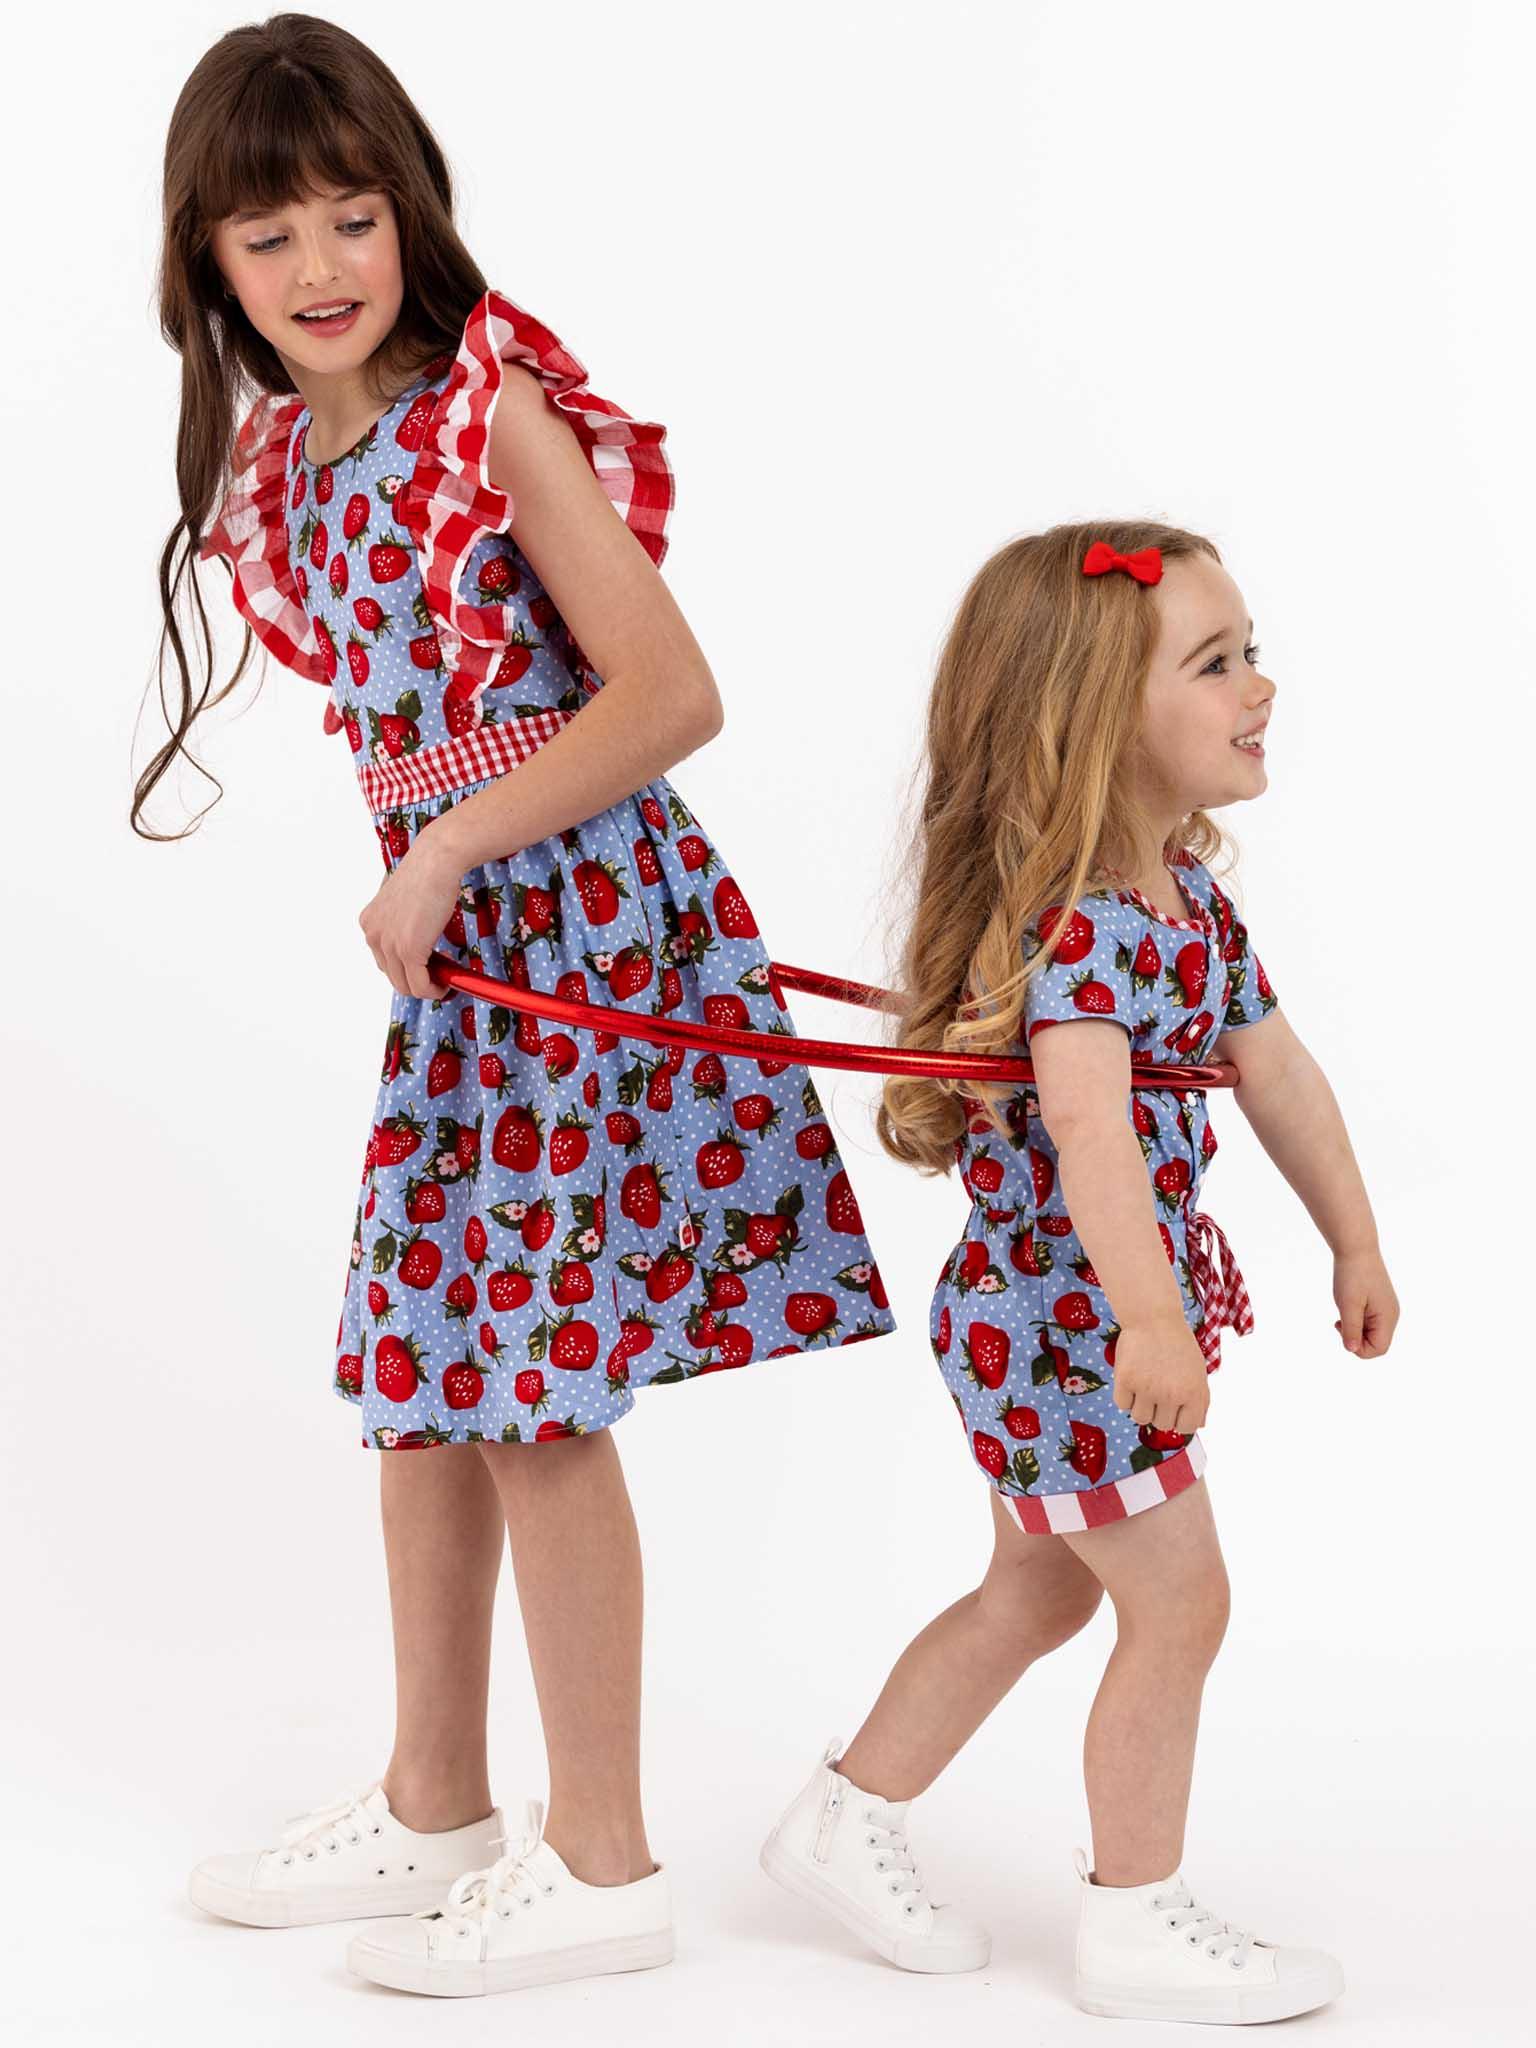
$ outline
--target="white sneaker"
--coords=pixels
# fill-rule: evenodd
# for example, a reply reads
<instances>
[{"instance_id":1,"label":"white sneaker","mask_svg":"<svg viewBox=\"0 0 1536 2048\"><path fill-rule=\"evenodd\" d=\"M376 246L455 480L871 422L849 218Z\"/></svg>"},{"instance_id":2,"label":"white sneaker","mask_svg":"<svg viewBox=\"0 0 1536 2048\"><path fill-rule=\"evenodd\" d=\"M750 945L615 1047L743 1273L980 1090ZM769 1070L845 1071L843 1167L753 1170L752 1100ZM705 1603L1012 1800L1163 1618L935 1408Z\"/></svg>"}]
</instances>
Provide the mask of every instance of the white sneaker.
<instances>
[{"instance_id":1,"label":"white sneaker","mask_svg":"<svg viewBox=\"0 0 1536 2048\"><path fill-rule=\"evenodd\" d=\"M823 1908L888 1960L905 1969L935 1974L984 1968L990 1958L989 1932L957 1907L932 1901L916 1868L905 1833L908 1801L893 1802L859 1788L831 1766L842 1745L834 1738L809 1781L765 1841L759 1859L764 1871L789 1891Z\"/></svg>"},{"instance_id":2,"label":"white sneaker","mask_svg":"<svg viewBox=\"0 0 1536 2048\"><path fill-rule=\"evenodd\" d=\"M207 1912L252 1926L296 1926L390 1914L409 1914L437 1900L465 1864L493 1852L504 1822L498 1807L483 1819L453 1830L421 1833L407 1828L393 1815L380 1783L358 1794L291 1819L277 1847L206 1859L191 1873L188 1888L191 1899Z\"/></svg>"},{"instance_id":3,"label":"white sneaker","mask_svg":"<svg viewBox=\"0 0 1536 2048\"><path fill-rule=\"evenodd\" d=\"M437 1909L379 1923L356 1934L348 1945L347 1965L354 1974L393 1988L442 1996L469 1996L594 1975L653 1967L673 1960L674 1940L669 1881L661 1864L646 1876L622 1885L590 1885L576 1878L542 1836L544 1804L529 1800L525 1839L489 1866L462 1874Z\"/></svg>"},{"instance_id":4,"label":"white sneaker","mask_svg":"<svg viewBox=\"0 0 1536 2048\"><path fill-rule=\"evenodd\" d=\"M1236 2023L1267 2022L1307 2012L1336 1998L1344 1988L1343 1970L1335 1958L1320 1950L1271 1945L1219 1918L1195 1899L1178 1871L1164 1881L1126 1887L1102 1886L1093 1881L1084 1850L1073 1852L1081 1884L1081 1909L1076 1954L1075 2002L1084 2010L1097 2015L1191 2022Z\"/></svg>"}]
</instances>

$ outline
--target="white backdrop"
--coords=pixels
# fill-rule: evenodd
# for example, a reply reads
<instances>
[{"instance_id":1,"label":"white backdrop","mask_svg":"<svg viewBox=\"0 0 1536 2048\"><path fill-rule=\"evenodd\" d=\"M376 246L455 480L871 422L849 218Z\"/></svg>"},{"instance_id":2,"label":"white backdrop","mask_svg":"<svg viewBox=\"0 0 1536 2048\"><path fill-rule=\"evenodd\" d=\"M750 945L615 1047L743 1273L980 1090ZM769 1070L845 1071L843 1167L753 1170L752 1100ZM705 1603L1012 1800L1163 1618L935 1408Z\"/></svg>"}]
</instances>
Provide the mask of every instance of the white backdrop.
<instances>
[{"instance_id":1,"label":"white backdrop","mask_svg":"<svg viewBox=\"0 0 1536 2048\"><path fill-rule=\"evenodd\" d=\"M938 641L966 579L1011 534L1065 518L1149 514L1211 533L1248 599L1278 693L1266 797L1224 815L1242 843L1241 902L1280 997L1338 1092L1373 1195L1404 1318L1385 1361L1355 1362L1336 1343L1326 1248L1229 1101L1210 1195L1254 1290L1256 1334L1228 1345L1204 1439L1236 1605L1207 1697L1184 1870L1202 1894L1264 1935L1334 1948L1351 1988L1316 2024L1360 2042L1515 2038L1529 1832L1529 1098L1530 896L1519 829L1531 733L1528 21L1500 5L845 5L373 5L329 9L392 63L456 164L467 240L490 279L557 329L607 396L668 426L680 490L667 576L720 680L727 724L673 779L718 837L777 957L877 980L893 838ZM184 75L233 9L41 11L10 34L6 556L9 561L6 1194L7 1872L22 1879L5 1992L25 2041L422 2039L677 2042L1099 2038L1070 2002L1082 1722L1113 1636L1110 1613L1027 1678L913 1814L920 1858L996 1931L986 1973L921 1981L878 1964L760 1877L756 1846L834 1732L851 1736L898 1649L984 1565L990 1518L924 1340L928 1288L965 1214L964 1190L898 1168L873 1140L874 1077L819 1074L902 1327L883 1341L642 1394L619 1436L648 1551L646 1761L653 1846L676 1880L680 1954L671 1970L434 2009L346 1977L344 1927L270 1935L210 1923L180 1901L186 1867L382 1769L393 1719L375 1463L328 1387L334 1325L389 993L356 926L378 859L345 748L320 733L321 693L275 665L200 740L228 793L189 842L146 845L127 829L132 774L160 737L150 680L157 553L172 519L177 364L156 333L152 292L164 123ZM509 1571L504 1581L494 1694L493 1784L512 1816L545 1780ZM889 1432L878 1465L849 1454L839 1413L878 1398ZM799 998L802 1032L867 1031L858 1014ZM226 663L238 642L221 575L207 576Z\"/></svg>"}]
</instances>

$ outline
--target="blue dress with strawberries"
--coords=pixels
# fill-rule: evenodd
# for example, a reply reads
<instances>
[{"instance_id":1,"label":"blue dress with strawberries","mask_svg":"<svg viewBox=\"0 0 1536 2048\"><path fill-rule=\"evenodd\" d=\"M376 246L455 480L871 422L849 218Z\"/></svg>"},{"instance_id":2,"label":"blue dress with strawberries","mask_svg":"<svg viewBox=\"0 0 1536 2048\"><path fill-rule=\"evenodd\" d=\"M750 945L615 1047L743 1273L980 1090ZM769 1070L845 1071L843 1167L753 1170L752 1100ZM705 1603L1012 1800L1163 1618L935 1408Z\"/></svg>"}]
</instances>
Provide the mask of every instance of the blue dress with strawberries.
<instances>
[{"instance_id":1,"label":"blue dress with strawberries","mask_svg":"<svg viewBox=\"0 0 1536 2048\"><path fill-rule=\"evenodd\" d=\"M353 1220L330 1383L359 1414L363 1445L389 1450L481 1441L535 1442L606 1427L631 1408L635 1390L879 1336L896 1328L852 1186L809 1070L773 1052L774 1038L795 1031L749 902L704 823L664 775L601 813L468 871L438 950L516 987L763 1034L758 1058L664 1048L448 992L435 1001L393 994ZM506 361L532 369L573 430L619 514L659 564L674 490L661 429L593 394L581 363L527 311L493 290L472 311L458 349L431 362L342 459L316 465L306 446L310 415L296 396L262 398L241 429L239 470L200 553L230 561L235 603L269 652L325 689L325 729L344 738L386 870L446 811L538 751L603 687L509 529L512 509L485 472L489 417Z\"/></svg>"},{"instance_id":2,"label":"blue dress with strawberries","mask_svg":"<svg viewBox=\"0 0 1536 2048\"><path fill-rule=\"evenodd\" d=\"M1154 1506L1198 1477L1206 1462L1201 1438L1136 1423L1113 1402L1116 1317L1062 1199L1058 1154L1027 1084L1008 1101L1006 1141L975 1102L954 1152L972 1202L964 1235L947 1256L931 1301L929 1342L963 1424L976 1466L1031 1534L1083 1529ZM1096 889L1071 908L1055 955L1025 983L1024 1037L1086 1017L1123 1025L1136 1060L1203 1064L1219 1037L1257 1024L1278 1001L1234 905L1204 863L1183 852L1170 867L1190 914L1174 918L1135 888ZM1203 1091L1136 1086L1129 1093L1127 1114L1139 1138L1163 1247L1178 1280L1186 1317L1213 1371L1219 1363L1219 1330L1252 1327L1246 1289L1220 1228L1198 1208L1199 1193L1217 1142ZM1026 934L1026 957L1057 930L1065 905L1044 910Z\"/></svg>"}]
</instances>

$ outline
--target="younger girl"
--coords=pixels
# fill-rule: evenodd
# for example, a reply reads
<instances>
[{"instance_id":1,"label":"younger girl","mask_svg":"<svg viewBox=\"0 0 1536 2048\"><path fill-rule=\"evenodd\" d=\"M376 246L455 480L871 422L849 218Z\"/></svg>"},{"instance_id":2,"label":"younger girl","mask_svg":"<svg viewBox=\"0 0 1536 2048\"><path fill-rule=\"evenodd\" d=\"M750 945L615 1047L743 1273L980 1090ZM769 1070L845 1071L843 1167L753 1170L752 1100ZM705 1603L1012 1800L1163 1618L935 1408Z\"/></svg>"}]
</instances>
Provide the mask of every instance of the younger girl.
<instances>
[{"instance_id":1,"label":"younger girl","mask_svg":"<svg viewBox=\"0 0 1536 2048\"><path fill-rule=\"evenodd\" d=\"M907 1844L906 1805L930 1784L1034 1660L1080 1631L1109 1591L1118 1636L1086 1729L1085 1768L1095 1863L1076 1852L1081 1895L1075 1995L1091 2013L1193 2021L1261 2021L1303 2012L1337 1996L1343 1976L1330 1955L1261 1942L1198 1902L1179 1870L1203 1682L1226 1627L1229 1591L1205 1483L1201 1438L1222 1329L1252 1326L1245 1287L1220 1230L1196 1205L1216 1141L1203 1091L1130 1085L1130 1061L1238 1064L1236 1100L1334 1252L1335 1327L1346 1350L1370 1360L1386 1352L1399 1314L1364 1188L1329 1084L1288 1023L1234 905L1207 863L1226 843L1208 810L1262 794L1274 685L1260 670L1243 597L1209 540L1162 524L1099 522L1015 540L984 565L960 603L931 696L902 1044L1030 1055L1036 1081L1016 1090L904 1078L886 1081L877 1126L889 1153L930 1173L958 1163L972 1206L931 1301L930 1342L990 1497L996 1549L986 1577L911 1642L849 1749L834 1742L762 1849L764 1869L905 1967L935 1972L980 1967L990 1946L981 1926L929 1897Z\"/></svg>"},{"instance_id":2,"label":"younger girl","mask_svg":"<svg viewBox=\"0 0 1536 2048\"><path fill-rule=\"evenodd\" d=\"M170 604L196 556L228 563L234 603L266 651L314 685L381 854L385 876L359 921L392 994L329 1381L379 1465L399 1685L394 1750L381 1779L294 1822L280 1844L200 1864L191 1893L210 1912L265 1926L390 1914L352 1941L351 1967L385 1984L454 1995L663 1963L673 1954L668 1882L648 1847L637 1782L642 1567L611 1428L641 1388L889 1333L895 1327L855 1199L809 1072L771 1051L791 1026L747 899L665 770L720 729L711 671L658 574L674 492L662 430L590 390L584 367L546 325L485 282L453 228L450 173L422 118L377 56L333 23L288 13L222 37L186 81L166 143L162 326L185 362L177 455L183 512L161 567L183 699L174 735L141 779L134 818L201 710ZM549 1758L549 1816L533 1801L526 1838L507 1849L486 1778L485 1726L493 1594L508 1531ZM446 994L426 970L433 950L523 988L763 1032L757 1062L669 1052ZM238 396L256 389L225 480Z\"/></svg>"}]
</instances>

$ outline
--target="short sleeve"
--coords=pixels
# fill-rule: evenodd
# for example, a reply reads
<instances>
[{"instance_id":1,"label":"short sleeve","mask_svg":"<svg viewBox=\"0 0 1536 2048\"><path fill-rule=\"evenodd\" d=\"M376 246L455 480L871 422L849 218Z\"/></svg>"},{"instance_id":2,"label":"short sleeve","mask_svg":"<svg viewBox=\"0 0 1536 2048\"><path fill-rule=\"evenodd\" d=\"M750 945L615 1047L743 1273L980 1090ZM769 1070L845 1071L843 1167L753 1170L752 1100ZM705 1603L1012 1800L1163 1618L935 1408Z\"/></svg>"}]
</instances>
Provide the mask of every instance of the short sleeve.
<instances>
[{"instance_id":1,"label":"short sleeve","mask_svg":"<svg viewBox=\"0 0 1536 2048\"><path fill-rule=\"evenodd\" d=\"M393 518L409 533L418 551L425 599L432 614L443 659L464 694L478 694L519 629L515 608L486 600L467 571L478 542L509 530L515 514L508 495L492 482L488 466L492 416L508 361L519 364L539 378L547 401L565 418L614 508L658 567L667 550L667 525L676 495L663 424L638 418L591 390L585 367L548 327L506 295L489 288L471 312L407 484L393 501Z\"/></svg>"},{"instance_id":2,"label":"short sleeve","mask_svg":"<svg viewBox=\"0 0 1536 2048\"><path fill-rule=\"evenodd\" d=\"M1059 904L1044 908L1025 935L1025 956L1032 959L1064 919L1066 924L1054 956L1025 982L1024 1033L1026 1045L1042 1028L1086 1018L1119 1023L1133 1038L1139 1021L1137 996L1132 976L1133 958L1114 896L1102 891L1086 895L1070 910Z\"/></svg>"},{"instance_id":3,"label":"short sleeve","mask_svg":"<svg viewBox=\"0 0 1536 2048\"><path fill-rule=\"evenodd\" d=\"M233 603L264 649L304 678L327 685L331 677L289 561L285 516L290 467L297 467L298 447L289 452L302 401L298 395L261 394L237 432L229 484L210 529L198 544L198 559L224 558L231 567Z\"/></svg>"},{"instance_id":4,"label":"short sleeve","mask_svg":"<svg viewBox=\"0 0 1536 2048\"><path fill-rule=\"evenodd\" d=\"M1241 1029L1259 1022L1278 1006L1278 999L1252 943L1246 925L1227 896L1206 870L1207 902L1214 918L1226 972L1226 1001L1221 1027L1223 1033Z\"/></svg>"}]
</instances>

